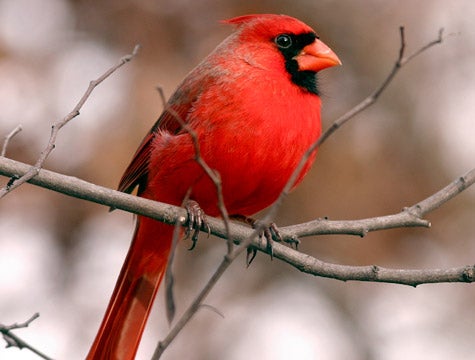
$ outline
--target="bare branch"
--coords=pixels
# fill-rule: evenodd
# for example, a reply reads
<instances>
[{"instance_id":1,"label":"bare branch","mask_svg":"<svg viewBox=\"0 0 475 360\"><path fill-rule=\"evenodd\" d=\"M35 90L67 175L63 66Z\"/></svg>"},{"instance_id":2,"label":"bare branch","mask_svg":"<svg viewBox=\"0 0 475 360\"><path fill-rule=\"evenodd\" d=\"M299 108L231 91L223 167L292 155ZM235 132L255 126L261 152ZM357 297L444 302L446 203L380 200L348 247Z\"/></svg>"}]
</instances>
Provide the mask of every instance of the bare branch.
<instances>
[{"instance_id":1,"label":"bare branch","mask_svg":"<svg viewBox=\"0 0 475 360\"><path fill-rule=\"evenodd\" d=\"M233 257L233 239L231 235L229 216L223 199L221 178L218 172L210 168L202 157L200 149L199 142L196 132L188 126L178 114L171 109L167 109L174 117L179 124L191 137L195 151L195 160L202 168L213 183L215 187L218 200L218 207L224 221L225 239L227 239L228 249L227 253L222 261L213 275L200 292L195 298L192 303L163 340L158 343L151 360L158 360L169 345L198 310L202 305L202 303L211 290L238 254ZM166 290L167 317L170 324L174 316L175 310L173 296L173 277L171 267L173 260L175 247L175 243L178 238L177 226L174 232L173 245L169 257L169 261L165 276ZM158 91L165 106L165 98L162 88L158 87ZM176 225L180 225L177 221Z\"/></svg>"},{"instance_id":2,"label":"bare branch","mask_svg":"<svg viewBox=\"0 0 475 360\"><path fill-rule=\"evenodd\" d=\"M58 133L64 125L79 115L82 108L85 103L89 98L94 89L111 75L118 69L126 63L133 59L141 46L136 45L132 53L121 58L120 61L95 80L91 81L85 92L79 101L70 113L63 118L53 123L50 136L48 143L40 155L34 166L31 166L29 170L20 178L12 180L7 186L0 190L0 199L4 196L29 180L38 174L43 166L46 160L55 147L55 144Z\"/></svg>"},{"instance_id":3,"label":"bare branch","mask_svg":"<svg viewBox=\"0 0 475 360\"><path fill-rule=\"evenodd\" d=\"M447 269L388 269L374 265L366 266L355 266L341 265L324 262L309 255L294 250L277 243L274 249L274 256L284 261L303 272L312 275L346 281L355 281L376 282L391 283L414 286L422 284L456 282L465 282L470 283L475 281L475 265L468 265L463 267ZM261 245L260 250L265 251L265 246Z\"/></svg>"},{"instance_id":4,"label":"bare branch","mask_svg":"<svg viewBox=\"0 0 475 360\"><path fill-rule=\"evenodd\" d=\"M345 220L341 221L320 219L301 224L280 228L283 237L303 237L312 235L333 234L346 234L363 236L369 232L385 229L413 226L429 227L429 223L421 217L436 209L475 183L475 168L458 178L436 193L429 197L397 214L358 220ZM29 181L30 183L72 196L141 215L147 216L172 225L178 223L183 226L187 224L186 211L182 208L153 201L98 186L76 178L59 174L43 169L38 175ZM252 238L252 245L265 252L267 251L265 244L259 240L253 230L239 223L230 222L228 225L231 238L235 241L242 244ZM17 175L21 175L30 169L28 165L5 158L0 158L0 175L11 177ZM290 264L300 253L274 242L274 255ZM219 237L226 239L228 233L225 225L221 219L208 217L207 220L212 234Z\"/></svg>"},{"instance_id":5,"label":"bare branch","mask_svg":"<svg viewBox=\"0 0 475 360\"><path fill-rule=\"evenodd\" d=\"M17 134L22 131L22 127L21 125L17 125L10 133L5 136L4 141L1 152L0 153L0 157L4 157L6 154L7 148L11 139Z\"/></svg>"},{"instance_id":6,"label":"bare branch","mask_svg":"<svg viewBox=\"0 0 475 360\"><path fill-rule=\"evenodd\" d=\"M20 349L20 350L25 348L31 351L40 357L46 360L52 360L52 359L35 348L23 340L12 332L12 330L28 327L33 321L39 317L39 313L35 313L31 318L22 323L16 323L8 326L0 324L0 332L3 336L3 337L7 344L6 347L16 347Z\"/></svg>"},{"instance_id":7,"label":"bare branch","mask_svg":"<svg viewBox=\"0 0 475 360\"><path fill-rule=\"evenodd\" d=\"M174 288L174 277L172 269L174 262L175 252L179 241L181 236L181 228L180 223L178 218L174 228L170 252L168 257L168 261L165 273L164 284L165 282L165 300L166 314L169 325L173 321L175 314L176 309L173 290ZM189 199L187 195L186 200Z\"/></svg>"},{"instance_id":8,"label":"bare branch","mask_svg":"<svg viewBox=\"0 0 475 360\"><path fill-rule=\"evenodd\" d=\"M414 206L411 212L420 217L438 208L445 203L466 189L474 183L475 179L475 169L473 169L455 180L447 186L442 189L433 195L422 201Z\"/></svg>"},{"instance_id":9,"label":"bare branch","mask_svg":"<svg viewBox=\"0 0 475 360\"><path fill-rule=\"evenodd\" d=\"M326 277L346 281L350 280L376 282L393 283L405 285L416 286L421 284L453 282L465 282L470 283L474 281L475 266L469 265L464 267L448 269L418 269L414 270L402 269L388 269L374 265L370 266L350 266L333 264L324 262L304 254L296 252L291 253L287 247L283 252L275 256L290 264L303 272L317 276Z\"/></svg>"},{"instance_id":10,"label":"bare branch","mask_svg":"<svg viewBox=\"0 0 475 360\"><path fill-rule=\"evenodd\" d=\"M187 223L186 211L182 208L153 201L92 184L83 180L70 176L63 175L44 169L43 168L39 174L28 181L29 183L71 196L76 198L94 202L100 204L105 205L111 208L120 209L137 214L150 217L168 224L174 225L178 220L181 226ZM20 177L27 173L31 166L23 163L6 158L0 158L0 175L8 177Z\"/></svg>"},{"instance_id":11,"label":"bare branch","mask_svg":"<svg viewBox=\"0 0 475 360\"><path fill-rule=\"evenodd\" d=\"M444 28L439 28L438 38L430 42L413 53L405 58L402 58L401 61L402 65L412 60L412 58L413 58L417 56L431 47L435 45L441 44L443 42L443 38ZM405 28L401 27L401 36L403 39L404 35L404 29ZM450 33L449 36L451 35Z\"/></svg>"}]
</instances>

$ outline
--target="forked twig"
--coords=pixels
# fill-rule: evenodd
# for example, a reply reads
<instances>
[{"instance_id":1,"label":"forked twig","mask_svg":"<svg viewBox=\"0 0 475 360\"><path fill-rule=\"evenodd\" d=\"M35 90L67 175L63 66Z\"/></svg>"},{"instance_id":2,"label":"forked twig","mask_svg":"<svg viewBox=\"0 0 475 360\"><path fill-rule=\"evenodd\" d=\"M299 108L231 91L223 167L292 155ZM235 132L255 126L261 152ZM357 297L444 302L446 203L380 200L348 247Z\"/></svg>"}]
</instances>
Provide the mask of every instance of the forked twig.
<instances>
[{"instance_id":1,"label":"forked twig","mask_svg":"<svg viewBox=\"0 0 475 360\"><path fill-rule=\"evenodd\" d=\"M43 166L46 160L55 147L56 140L58 133L61 129L65 125L80 114L80 110L89 98L94 89L105 80L126 63L132 60L136 55L141 46L136 45L131 54L122 57L118 63L109 69L97 79L90 82L88 87L83 95L71 112L62 119L54 122L51 128L51 132L50 137L46 146L41 153L35 164L31 167L29 171L18 179L14 179L8 183L9 184L2 189L0 189L0 199L18 187L27 182L38 174Z\"/></svg>"},{"instance_id":2,"label":"forked twig","mask_svg":"<svg viewBox=\"0 0 475 360\"><path fill-rule=\"evenodd\" d=\"M3 337L7 344L6 347L16 347L20 349L27 349L31 351L40 357L46 360L52 360L52 359L29 344L13 333L12 334L12 330L28 327L33 321L39 317L39 313L34 313L29 319L22 323L15 323L11 325L7 326L0 324L0 332L3 336Z\"/></svg>"}]
</instances>

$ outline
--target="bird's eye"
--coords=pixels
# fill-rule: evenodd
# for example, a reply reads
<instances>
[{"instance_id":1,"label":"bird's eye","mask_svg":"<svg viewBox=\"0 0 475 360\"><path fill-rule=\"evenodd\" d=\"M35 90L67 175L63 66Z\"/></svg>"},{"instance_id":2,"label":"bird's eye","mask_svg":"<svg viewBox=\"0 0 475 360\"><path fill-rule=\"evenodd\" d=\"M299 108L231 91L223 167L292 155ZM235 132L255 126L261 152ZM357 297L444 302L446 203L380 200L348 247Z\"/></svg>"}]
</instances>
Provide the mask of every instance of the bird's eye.
<instances>
[{"instance_id":1,"label":"bird's eye","mask_svg":"<svg viewBox=\"0 0 475 360\"><path fill-rule=\"evenodd\" d=\"M285 34L281 34L276 37L274 41L279 48L286 49L292 46L292 39L289 35Z\"/></svg>"}]
</instances>

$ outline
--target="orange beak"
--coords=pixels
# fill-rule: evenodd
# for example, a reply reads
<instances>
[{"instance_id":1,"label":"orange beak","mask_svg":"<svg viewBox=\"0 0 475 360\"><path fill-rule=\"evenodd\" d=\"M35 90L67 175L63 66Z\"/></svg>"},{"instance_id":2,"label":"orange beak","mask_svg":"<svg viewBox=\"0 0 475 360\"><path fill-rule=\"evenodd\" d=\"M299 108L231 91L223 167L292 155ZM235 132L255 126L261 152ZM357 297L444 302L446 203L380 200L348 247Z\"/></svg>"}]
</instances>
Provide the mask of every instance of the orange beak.
<instances>
[{"instance_id":1,"label":"orange beak","mask_svg":"<svg viewBox=\"0 0 475 360\"><path fill-rule=\"evenodd\" d=\"M294 58L298 63L300 71L310 71L317 72L326 68L334 66L341 65L341 62L337 56L328 46L318 39L317 38L314 42L304 47L300 53Z\"/></svg>"}]
</instances>

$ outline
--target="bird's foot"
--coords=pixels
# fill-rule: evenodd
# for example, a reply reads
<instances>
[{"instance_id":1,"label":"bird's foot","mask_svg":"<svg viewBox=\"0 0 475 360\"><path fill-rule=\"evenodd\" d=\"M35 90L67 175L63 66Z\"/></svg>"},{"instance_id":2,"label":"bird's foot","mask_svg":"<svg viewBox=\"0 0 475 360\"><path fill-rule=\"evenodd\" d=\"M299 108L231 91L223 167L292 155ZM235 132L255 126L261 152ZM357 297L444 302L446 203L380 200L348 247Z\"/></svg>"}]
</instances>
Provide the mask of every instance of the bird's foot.
<instances>
[{"instance_id":1,"label":"bird's foot","mask_svg":"<svg viewBox=\"0 0 475 360\"><path fill-rule=\"evenodd\" d=\"M187 226L185 232L185 239L191 238L192 243L191 247L187 250L192 250L195 248L198 238L199 234L201 230L206 231L210 236L210 229L208 224L206 220L206 215L197 202L193 200L188 200L185 205L186 210L188 215L188 221Z\"/></svg>"},{"instance_id":2,"label":"bird's foot","mask_svg":"<svg viewBox=\"0 0 475 360\"><path fill-rule=\"evenodd\" d=\"M267 225L263 225L257 220L253 218L241 215L233 215L232 218L238 220L247 224L251 226L255 229L260 228L259 237L266 239L266 250L269 255L273 260L273 241L282 242L283 238L278 228L275 223L271 223ZM248 266L252 263L257 254L257 249L252 246L248 246L247 253L246 262Z\"/></svg>"}]
</instances>

